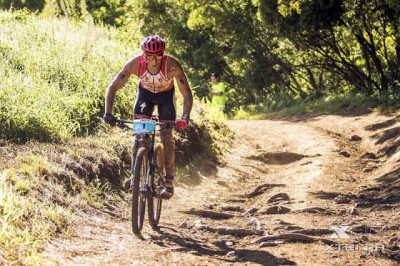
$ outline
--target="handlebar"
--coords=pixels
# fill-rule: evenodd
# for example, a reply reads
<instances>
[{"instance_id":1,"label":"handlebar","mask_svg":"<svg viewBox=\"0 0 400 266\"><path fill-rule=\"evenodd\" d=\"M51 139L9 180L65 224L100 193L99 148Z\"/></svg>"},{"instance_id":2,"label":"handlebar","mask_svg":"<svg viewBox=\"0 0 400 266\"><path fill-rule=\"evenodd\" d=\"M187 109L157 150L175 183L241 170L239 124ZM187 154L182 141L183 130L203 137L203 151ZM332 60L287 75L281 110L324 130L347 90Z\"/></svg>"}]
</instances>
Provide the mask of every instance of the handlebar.
<instances>
[{"instance_id":1,"label":"handlebar","mask_svg":"<svg viewBox=\"0 0 400 266\"><path fill-rule=\"evenodd\" d=\"M186 125L182 127L183 126L178 123L180 122L175 120L167 121L159 121L158 118L152 117L149 119L144 119L126 120L122 119L118 120L116 120L116 125L122 129L126 128L133 129L130 127L126 125L129 124L133 125L135 121L146 121L151 120L155 122L155 124L160 126L162 131L162 129L172 129L174 128L177 129L181 129L187 126Z\"/></svg>"}]
</instances>

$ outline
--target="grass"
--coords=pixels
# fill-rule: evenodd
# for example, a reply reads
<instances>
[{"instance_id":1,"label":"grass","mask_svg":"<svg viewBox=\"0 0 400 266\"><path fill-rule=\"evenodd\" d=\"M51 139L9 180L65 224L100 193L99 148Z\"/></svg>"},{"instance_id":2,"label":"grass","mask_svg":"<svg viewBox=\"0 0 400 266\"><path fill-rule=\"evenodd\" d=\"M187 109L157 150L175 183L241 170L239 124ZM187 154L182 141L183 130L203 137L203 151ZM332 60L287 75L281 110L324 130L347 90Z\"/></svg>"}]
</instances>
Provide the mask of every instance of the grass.
<instances>
[{"instance_id":1,"label":"grass","mask_svg":"<svg viewBox=\"0 0 400 266\"><path fill-rule=\"evenodd\" d=\"M130 160L129 148L130 138L123 138L123 141L115 142L115 137L106 137L104 138L92 138L78 139L62 145L33 142L23 145L19 145L10 143L2 146L1 152L0 187L0 261L11 263L29 265L36 265L43 262L41 254L44 243L50 239L61 234L67 235L77 218L76 213L93 208L102 208L106 202L110 202L114 205L123 204L123 199L120 192L126 173L122 170L127 168ZM100 167L108 167L107 172Z\"/></svg>"},{"instance_id":2,"label":"grass","mask_svg":"<svg viewBox=\"0 0 400 266\"><path fill-rule=\"evenodd\" d=\"M0 63L2 67L0 71L0 122L2 126L0 130L0 138L12 139L23 142L32 139L44 141L58 141L74 136L85 136L96 131L99 122L98 117L102 114L105 90L112 78L132 55L134 51L120 41L120 33L115 29L96 26L89 22L76 22L66 19L43 18L23 11L14 12L0 11ZM127 90L123 90L119 93L116 108L120 113L129 112L135 95ZM127 86L135 86L134 81Z\"/></svg>"},{"instance_id":3,"label":"grass","mask_svg":"<svg viewBox=\"0 0 400 266\"><path fill-rule=\"evenodd\" d=\"M0 234L0 262L30 265L45 264L41 252L46 241L61 235L68 235L75 222L79 218L76 214L95 209L103 209L109 204L121 208L128 209L127 197L122 191L122 185L125 179L130 173L130 151L132 140L131 132L123 132L117 128L100 130L97 136L81 138L74 138L62 143L45 143L34 141L23 144L3 141L0 150L0 223L2 227ZM228 146L232 137L226 127L212 120L196 124L186 133L177 134L178 155L181 143L191 143L191 148L184 150L185 160L177 158L177 165L193 165L187 161L187 156L195 162L195 157L201 152L206 159L210 156L219 156ZM188 172L176 172L178 180L186 179L188 174L198 168L187 167ZM194 116L199 115L196 110Z\"/></svg>"},{"instance_id":4,"label":"grass","mask_svg":"<svg viewBox=\"0 0 400 266\"><path fill-rule=\"evenodd\" d=\"M133 43L125 41L130 33L125 33L116 29L97 26L90 22L75 22L65 18L46 18L20 11L0 11L0 147L0 264L33 265L44 264L42 253L45 242L60 235L67 235L78 218L77 213L84 211L102 208L108 203L125 206L124 195L121 191L123 179L129 175L131 137L129 133L106 129L102 126L99 117L103 113L104 92L114 75L131 56L139 52L132 49ZM233 135L223 123L227 117L212 105L195 102L192 118L195 124L187 130L176 134L177 164L181 167L176 172L179 180L192 177L198 169L195 162L204 163L207 159L216 162L232 143ZM395 95L386 95L379 98L360 95L334 95L317 100L294 101L290 102L278 101L248 106L236 110L234 119L256 119L312 113L327 114L357 108L375 108L383 111L398 107L399 97ZM125 89L119 91L115 103L115 113L124 118L130 117L135 97L137 79L132 79ZM178 106L182 106L182 99L178 98Z\"/></svg>"},{"instance_id":5,"label":"grass","mask_svg":"<svg viewBox=\"0 0 400 266\"><path fill-rule=\"evenodd\" d=\"M0 211L1 215L0 248L0 261L28 265L36 265L40 260L40 251L44 241L60 232L67 230L68 226L73 220L72 211L57 205L50 204L43 199L28 197L23 196L31 191L28 182L23 181L23 186L12 186L8 180L13 179L21 184L18 180L25 178L11 173L6 172L4 178L0 178Z\"/></svg>"},{"instance_id":6,"label":"grass","mask_svg":"<svg viewBox=\"0 0 400 266\"><path fill-rule=\"evenodd\" d=\"M310 99L287 101L279 101L266 103L256 106L254 105L243 107L236 109L232 118L235 119L265 119L289 116L308 114L326 115L327 114L342 114L352 112L359 110L371 110L384 113L387 112L395 112L399 110L400 95L393 93L389 94L384 94L375 96L371 96L362 94L352 94L332 95L313 100L315 99Z\"/></svg>"},{"instance_id":7,"label":"grass","mask_svg":"<svg viewBox=\"0 0 400 266\"><path fill-rule=\"evenodd\" d=\"M193 144L193 149L201 149L205 150L205 153L209 155L213 155L217 157L224 154L230 146L234 138L233 134L224 123L228 119L227 115L222 112L217 106L212 105L209 103L200 103L199 101L195 101L193 111L191 116L195 124L193 125L196 130L203 134L201 138L199 139L200 143L198 144ZM197 133L196 136L200 136L202 134ZM191 141L194 141L192 136Z\"/></svg>"},{"instance_id":8,"label":"grass","mask_svg":"<svg viewBox=\"0 0 400 266\"><path fill-rule=\"evenodd\" d=\"M130 34L116 29L97 26L90 22L75 22L65 18L46 18L23 11L0 11L0 118L0 264L32 265L45 264L42 255L44 244L55 237L68 235L78 217L78 213L101 209L108 204L127 207L126 197L122 190L123 181L130 173L131 134L117 129L106 129L98 118L102 115L105 89L124 63L138 51L132 50L132 43L124 41ZM200 153L205 158L217 159L228 147L232 138L230 131L222 123L224 118L208 107L195 103L192 117L195 121L190 130L176 134L177 160L177 165L190 165ZM132 79L126 88L119 91L115 103L115 113L122 118L129 118L134 103L137 79ZM182 99L178 98L178 106L182 106ZM181 174L181 179L187 178Z\"/></svg>"}]
</instances>

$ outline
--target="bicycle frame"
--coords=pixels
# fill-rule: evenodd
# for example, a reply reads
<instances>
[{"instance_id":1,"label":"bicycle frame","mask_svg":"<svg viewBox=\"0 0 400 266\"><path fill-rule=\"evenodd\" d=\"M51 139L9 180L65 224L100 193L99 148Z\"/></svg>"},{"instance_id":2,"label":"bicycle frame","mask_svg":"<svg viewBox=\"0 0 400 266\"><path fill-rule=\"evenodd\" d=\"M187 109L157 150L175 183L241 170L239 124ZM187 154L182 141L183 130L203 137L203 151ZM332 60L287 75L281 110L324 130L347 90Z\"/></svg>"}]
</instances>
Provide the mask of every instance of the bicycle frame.
<instances>
[{"instance_id":1,"label":"bicycle frame","mask_svg":"<svg viewBox=\"0 0 400 266\"><path fill-rule=\"evenodd\" d=\"M172 124L175 125L175 121L170 121L158 122L158 118L152 115L151 119L138 119L134 121L130 120L120 120L116 122L118 122L118 126L122 128L126 128L125 124L130 124L134 125L135 121L154 121L155 125L154 129L147 132L141 133L136 133L133 131L134 136L135 134L135 141L134 143L136 152L140 147L145 147L148 151L147 173L146 180L146 187L141 188L141 193L146 196L148 196L150 192L153 194L150 196L154 196L155 191L150 191L152 189L149 185L150 181L150 176L154 175L155 168L153 164L154 148L156 141L155 142L156 136L156 131L158 130L160 131L164 128L159 128L166 125L165 129L172 128ZM131 129L133 128L127 127ZM132 156L136 156L135 154ZM134 173L131 174L134 175Z\"/></svg>"},{"instance_id":2,"label":"bicycle frame","mask_svg":"<svg viewBox=\"0 0 400 266\"><path fill-rule=\"evenodd\" d=\"M166 129L172 128L172 122L175 128L175 121L167 121L159 122L153 117L150 119L140 119L132 121L126 120L121 120L117 121L119 127L124 128L130 128L135 136L135 140L133 146L132 162L131 166L132 172L132 177L130 183L132 190L132 229L134 234L139 235L142 229L145 213L146 203L148 207L148 218L151 226L157 226L160 218L162 202L162 194L165 188L165 184L164 173L165 169L164 158L158 156L165 156L163 150L163 145L156 142L156 131ZM132 127L125 125L131 123Z\"/></svg>"}]
</instances>

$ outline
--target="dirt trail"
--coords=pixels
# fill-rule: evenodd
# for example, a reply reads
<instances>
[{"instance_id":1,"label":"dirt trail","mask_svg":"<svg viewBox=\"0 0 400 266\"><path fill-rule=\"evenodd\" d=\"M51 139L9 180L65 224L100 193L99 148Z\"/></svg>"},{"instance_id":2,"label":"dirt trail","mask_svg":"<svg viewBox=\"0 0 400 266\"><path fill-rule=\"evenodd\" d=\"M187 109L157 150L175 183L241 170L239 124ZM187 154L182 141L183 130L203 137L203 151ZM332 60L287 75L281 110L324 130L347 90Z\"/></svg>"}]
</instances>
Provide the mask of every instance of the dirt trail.
<instances>
[{"instance_id":1,"label":"dirt trail","mask_svg":"<svg viewBox=\"0 0 400 266\"><path fill-rule=\"evenodd\" d=\"M216 175L202 177L196 185L179 183L174 198L164 204L160 227L157 231L150 229L146 220L143 232L144 240L139 240L131 234L128 205L122 214L115 210L110 210L118 216L105 213L82 214L72 238L52 241L47 247L45 253L53 265L397 265L395 261L380 254L381 248L397 237L400 206L379 210L358 207L355 203L358 195L367 186L375 184L375 178L384 167L384 160L360 159L366 152L377 152L378 148L371 138L372 132L367 130L369 126L385 122L389 118L372 114L352 117L327 116L298 118L286 121L229 121L228 125L236 134L236 143L225 158L226 166L218 168ZM264 235L278 236L276 240L257 241ZM211 217L216 213L224 213L226 217ZM349 141L354 134L362 139L356 140ZM344 233L338 238L334 238L335 233ZM389 125L394 127L397 122Z\"/></svg>"}]
</instances>

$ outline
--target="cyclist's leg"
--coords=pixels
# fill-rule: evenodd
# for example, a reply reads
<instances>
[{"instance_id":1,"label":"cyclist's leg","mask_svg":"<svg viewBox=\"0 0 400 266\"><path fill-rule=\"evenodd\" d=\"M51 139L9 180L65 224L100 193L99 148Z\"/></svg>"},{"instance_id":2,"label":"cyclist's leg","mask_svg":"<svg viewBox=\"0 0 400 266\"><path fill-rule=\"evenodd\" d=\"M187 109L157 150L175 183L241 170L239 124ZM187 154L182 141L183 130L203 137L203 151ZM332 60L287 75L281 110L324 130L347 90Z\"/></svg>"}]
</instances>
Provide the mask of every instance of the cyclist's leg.
<instances>
[{"instance_id":1,"label":"cyclist's leg","mask_svg":"<svg viewBox=\"0 0 400 266\"><path fill-rule=\"evenodd\" d=\"M153 98L153 93L150 92L142 88L139 83L138 90L136 100L134 107L134 118L150 118L152 114L154 109L154 105L155 105L152 98Z\"/></svg>"},{"instance_id":2,"label":"cyclist's leg","mask_svg":"<svg viewBox=\"0 0 400 266\"><path fill-rule=\"evenodd\" d=\"M139 83L138 91L135 104L134 107L134 119L147 119L151 118L154 108L155 105L152 98L153 98L153 93L150 92L142 88ZM137 143L135 140L135 144Z\"/></svg>"},{"instance_id":3,"label":"cyclist's leg","mask_svg":"<svg viewBox=\"0 0 400 266\"><path fill-rule=\"evenodd\" d=\"M166 175L165 179L166 181L166 191L163 193L165 198L168 198L172 196L174 192L173 185L173 174L175 159L175 155L173 137L173 129L162 129L160 132L160 136L164 147ZM174 97L174 89L164 93L163 97L163 101L158 103L158 109L159 117L161 121L174 121L176 118L176 111Z\"/></svg>"},{"instance_id":4,"label":"cyclist's leg","mask_svg":"<svg viewBox=\"0 0 400 266\"><path fill-rule=\"evenodd\" d=\"M172 176L173 174L174 165L175 161L175 156L173 138L173 129L162 129L160 133L161 140L163 144L165 152L165 165L166 175L168 176Z\"/></svg>"},{"instance_id":5,"label":"cyclist's leg","mask_svg":"<svg viewBox=\"0 0 400 266\"><path fill-rule=\"evenodd\" d=\"M154 108L154 104L151 99L151 93L150 93L144 89L139 85L136 100L134 107L134 119L150 118L153 112ZM138 142L135 140L132 151L134 151L133 152L132 156L135 157L138 149ZM128 190L131 186L132 179L128 179L125 183L125 189Z\"/></svg>"}]
</instances>

